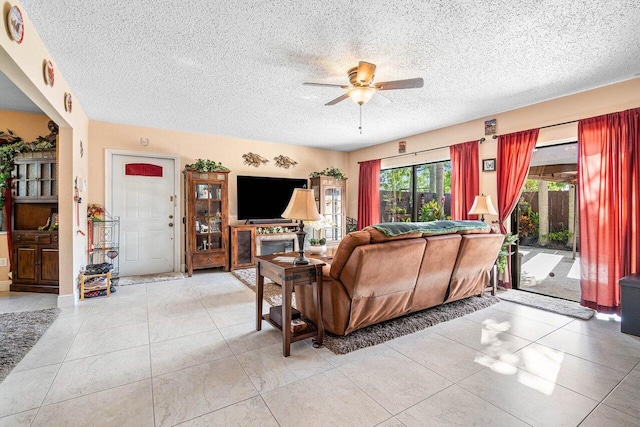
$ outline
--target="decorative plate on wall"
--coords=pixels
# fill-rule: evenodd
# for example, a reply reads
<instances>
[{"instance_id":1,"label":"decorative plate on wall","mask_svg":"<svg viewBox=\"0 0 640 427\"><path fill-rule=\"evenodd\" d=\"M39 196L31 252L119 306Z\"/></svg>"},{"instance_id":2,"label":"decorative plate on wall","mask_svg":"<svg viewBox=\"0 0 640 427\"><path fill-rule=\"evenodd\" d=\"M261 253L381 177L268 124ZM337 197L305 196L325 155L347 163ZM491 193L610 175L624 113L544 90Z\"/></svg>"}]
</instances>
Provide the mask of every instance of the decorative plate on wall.
<instances>
[{"instance_id":1,"label":"decorative plate on wall","mask_svg":"<svg viewBox=\"0 0 640 427\"><path fill-rule=\"evenodd\" d=\"M72 111L72 97L71 93L65 92L64 99L65 112L71 113Z\"/></svg>"},{"instance_id":2,"label":"decorative plate on wall","mask_svg":"<svg viewBox=\"0 0 640 427\"><path fill-rule=\"evenodd\" d=\"M43 71L45 84L52 87L54 86L55 74L54 68L52 63L49 59L44 61Z\"/></svg>"},{"instance_id":3,"label":"decorative plate on wall","mask_svg":"<svg viewBox=\"0 0 640 427\"><path fill-rule=\"evenodd\" d=\"M10 10L7 16L7 24L9 33L12 39L18 43L18 44L22 43L24 35L24 27L23 16L18 6L13 6Z\"/></svg>"}]
</instances>

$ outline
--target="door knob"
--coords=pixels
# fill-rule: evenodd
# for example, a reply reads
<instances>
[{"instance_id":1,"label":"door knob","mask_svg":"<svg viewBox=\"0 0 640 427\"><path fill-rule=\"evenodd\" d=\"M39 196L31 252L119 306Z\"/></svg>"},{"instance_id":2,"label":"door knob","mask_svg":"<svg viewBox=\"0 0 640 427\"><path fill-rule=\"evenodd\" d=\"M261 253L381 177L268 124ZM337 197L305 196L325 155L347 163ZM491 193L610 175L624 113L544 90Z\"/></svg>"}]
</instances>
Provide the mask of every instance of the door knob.
<instances>
[{"instance_id":1,"label":"door knob","mask_svg":"<svg viewBox=\"0 0 640 427\"><path fill-rule=\"evenodd\" d=\"M174 216L173 215L169 215L169 219L173 219Z\"/></svg>"},{"instance_id":2,"label":"door knob","mask_svg":"<svg viewBox=\"0 0 640 427\"><path fill-rule=\"evenodd\" d=\"M174 224L171 222L167 225L169 225L169 227L173 227Z\"/></svg>"}]
</instances>

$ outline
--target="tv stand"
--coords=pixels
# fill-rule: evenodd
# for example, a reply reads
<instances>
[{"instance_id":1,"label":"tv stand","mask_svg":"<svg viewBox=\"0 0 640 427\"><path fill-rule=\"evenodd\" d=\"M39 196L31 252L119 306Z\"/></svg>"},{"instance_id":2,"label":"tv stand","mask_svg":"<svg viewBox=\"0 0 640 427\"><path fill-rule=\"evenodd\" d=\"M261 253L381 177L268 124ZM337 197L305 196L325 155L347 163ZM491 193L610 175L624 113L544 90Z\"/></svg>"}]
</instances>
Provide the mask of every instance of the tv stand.
<instances>
[{"instance_id":1,"label":"tv stand","mask_svg":"<svg viewBox=\"0 0 640 427\"><path fill-rule=\"evenodd\" d=\"M292 220L288 219L255 219L253 220L248 220L244 223L247 224L289 224L293 222Z\"/></svg>"},{"instance_id":2,"label":"tv stand","mask_svg":"<svg viewBox=\"0 0 640 427\"><path fill-rule=\"evenodd\" d=\"M230 239L231 243L230 258L232 270L242 268L255 267L256 264L255 255L263 255L275 252L286 252L298 250L298 244L296 236L297 224L292 222L284 223L267 222L262 224L252 224L230 225Z\"/></svg>"}]
</instances>

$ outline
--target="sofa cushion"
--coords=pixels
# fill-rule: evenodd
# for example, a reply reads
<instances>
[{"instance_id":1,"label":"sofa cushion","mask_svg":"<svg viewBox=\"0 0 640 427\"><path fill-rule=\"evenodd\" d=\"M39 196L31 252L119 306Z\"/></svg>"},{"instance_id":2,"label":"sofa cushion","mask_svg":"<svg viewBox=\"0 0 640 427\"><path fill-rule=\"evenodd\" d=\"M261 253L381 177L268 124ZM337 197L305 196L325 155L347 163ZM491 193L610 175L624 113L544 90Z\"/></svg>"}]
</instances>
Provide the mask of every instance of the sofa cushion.
<instances>
[{"instance_id":1,"label":"sofa cushion","mask_svg":"<svg viewBox=\"0 0 640 427\"><path fill-rule=\"evenodd\" d=\"M388 241L405 239L418 238L422 237L422 233L420 232L407 233L396 236L389 236L380 231L372 226L370 226L363 229L369 232L370 236L371 243L383 243Z\"/></svg>"},{"instance_id":2,"label":"sofa cushion","mask_svg":"<svg viewBox=\"0 0 640 427\"><path fill-rule=\"evenodd\" d=\"M334 253L332 263L331 261L330 276L335 279L338 279L345 265L355 248L362 245L369 244L370 240L369 232L365 230L359 230L361 231L350 232L341 240L338 247Z\"/></svg>"}]
</instances>

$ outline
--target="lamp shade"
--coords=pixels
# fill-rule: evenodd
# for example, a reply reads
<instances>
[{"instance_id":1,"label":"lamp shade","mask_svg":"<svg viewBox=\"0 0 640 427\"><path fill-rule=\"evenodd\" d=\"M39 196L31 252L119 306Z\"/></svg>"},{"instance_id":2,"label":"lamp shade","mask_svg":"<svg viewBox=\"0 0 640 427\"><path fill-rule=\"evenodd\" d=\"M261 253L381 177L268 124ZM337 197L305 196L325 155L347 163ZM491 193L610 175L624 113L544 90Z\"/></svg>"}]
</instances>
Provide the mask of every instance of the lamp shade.
<instances>
[{"instance_id":1,"label":"lamp shade","mask_svg":"<svg viewBox=\"0 0 640 427\"><path fill-rule=\"evenodd\" d=\"M498 213L495 208L491 201L490 196L486 196L482 194L476 196L473 204L468 214L473 215L485 215L483 214L497 215Z\"/></svg>"},{"instance_id":2,"label":"lamp shade","mask_svg":"<svg viewBox=\"0 0 640 427\"><path fill-rule=\"evenodd\" d=\"M364 87L355 87L347 92L348 96L355 102L360 105L361 105L369 101L373 95L376 91L376 88L368 87Z\"/></svg>"},{"instance_id":3,"label":"lamp shade","mask_svg":"<svg viewBox=\"0 0 640 427\"><path fill-rule=\"evenodd\" d=\"M312 189L307 189L295 188L288 205L282 215L283 218L306 221L316 221L322 218L318 211L314 197L314 193Z\"/></svg>"}]
</instances>

